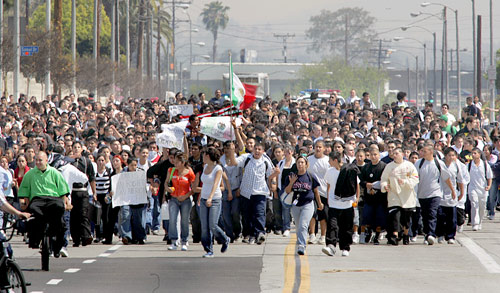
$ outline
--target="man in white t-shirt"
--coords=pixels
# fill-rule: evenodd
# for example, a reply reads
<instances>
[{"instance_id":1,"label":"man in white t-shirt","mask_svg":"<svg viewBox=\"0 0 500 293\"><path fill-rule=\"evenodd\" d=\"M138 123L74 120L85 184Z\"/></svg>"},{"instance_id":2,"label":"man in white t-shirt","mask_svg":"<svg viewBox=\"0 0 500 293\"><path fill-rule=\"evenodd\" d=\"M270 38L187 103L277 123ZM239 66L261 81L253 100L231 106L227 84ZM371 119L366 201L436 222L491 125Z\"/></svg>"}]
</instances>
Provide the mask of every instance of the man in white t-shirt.
<instances>
[{"instance_id":1,"label":"man in white t-shirt","mask_svg":"<svg viewBox=\"0 0 500 293\"><path fill-rule=\"evenodd\" d=\"M468 185L468 195L471 205L471 218L472 230L477 231L482 229L482 221L484 217L486 208L486 203L489 191L491 187L493 175L491 168L488 163L482 160L481 157L482 151L478 148L473 148L472 153L472 157L473 159L467 166L470 176L470 182Z\"/></svg>"}]
</instances>

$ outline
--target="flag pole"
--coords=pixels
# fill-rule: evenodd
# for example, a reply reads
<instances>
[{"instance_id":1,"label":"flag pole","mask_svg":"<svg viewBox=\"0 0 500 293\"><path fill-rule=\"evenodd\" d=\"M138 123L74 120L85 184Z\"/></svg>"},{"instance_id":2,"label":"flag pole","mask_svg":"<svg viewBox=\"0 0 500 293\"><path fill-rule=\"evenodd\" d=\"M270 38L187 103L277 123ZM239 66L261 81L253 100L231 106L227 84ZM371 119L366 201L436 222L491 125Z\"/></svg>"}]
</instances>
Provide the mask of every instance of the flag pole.
<instances>
[{"instance_id":1,"label":"flag pole","mask_svg":"<svg viewBox=\"0 0 500 293\"><path fill-rule=\"evenodd\" d=\"M234 107L233 100L233 76L232 57L231 50L228 50L229 58L229 81L230 99L231 105L231 109L235 108ZM232 122L234 120L233 115L230 115L231 123L231 138L234 136Z\"/></svg>"}]
</instances>

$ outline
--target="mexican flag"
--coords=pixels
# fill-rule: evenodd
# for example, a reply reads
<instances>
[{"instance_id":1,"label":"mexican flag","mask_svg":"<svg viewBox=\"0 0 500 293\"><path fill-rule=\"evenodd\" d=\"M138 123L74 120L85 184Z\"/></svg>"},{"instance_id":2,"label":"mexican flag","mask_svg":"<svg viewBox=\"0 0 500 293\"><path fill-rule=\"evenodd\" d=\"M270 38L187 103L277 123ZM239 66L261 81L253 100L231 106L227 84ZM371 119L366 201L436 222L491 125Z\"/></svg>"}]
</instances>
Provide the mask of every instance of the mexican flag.
<instances>
[{"instance_id":1,"label":"mexican flag","mask_svg":"<svg viewBox=\"0 0 500 293\"><path fill-rule=\"evenodd\" d=\"M243 103L246 92L244 87L240 80L234 72L233 69L231 56L230 58L230 66L231 88L231 100L233 105L237 108L239 108L242 103Z\"/></svg>"}]
</instances>

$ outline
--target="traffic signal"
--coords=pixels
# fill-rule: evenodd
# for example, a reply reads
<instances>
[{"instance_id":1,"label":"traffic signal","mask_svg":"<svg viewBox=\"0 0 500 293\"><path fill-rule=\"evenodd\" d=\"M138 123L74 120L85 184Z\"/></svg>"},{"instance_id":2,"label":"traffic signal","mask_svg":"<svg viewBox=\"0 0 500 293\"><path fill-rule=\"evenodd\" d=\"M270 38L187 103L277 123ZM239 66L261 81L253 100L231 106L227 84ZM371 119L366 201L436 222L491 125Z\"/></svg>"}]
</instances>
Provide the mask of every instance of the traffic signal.
<instances>
[{"instance_id":1,"label":"traffic signal","mask_svg":"<svg viewBox=\"0 0 500 293\"><path fill-rule=\"evenodd\" d=\"M432 91L429 91L428 96L428 100L430 103L434 103L434 95Z\"/></svg>"}]
</instances>

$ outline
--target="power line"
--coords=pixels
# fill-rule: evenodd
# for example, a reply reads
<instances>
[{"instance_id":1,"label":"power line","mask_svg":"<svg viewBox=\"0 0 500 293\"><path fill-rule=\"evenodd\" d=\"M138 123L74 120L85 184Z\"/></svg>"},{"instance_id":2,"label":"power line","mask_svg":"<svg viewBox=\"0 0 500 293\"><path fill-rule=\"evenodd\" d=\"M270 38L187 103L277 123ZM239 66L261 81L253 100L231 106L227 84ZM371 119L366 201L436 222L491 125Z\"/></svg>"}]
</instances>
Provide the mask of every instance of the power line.
<instances>
[{"instance_id":1,"label":"power line","mask_svg":"<svg viewBox=\"0 0 500 293\"><path fill-rule=\"evenodd\" d=\"M288 33L284 34L274 34L275 39L276 38L280 38L282 39L283 47L283 57L284 63L287 63L287 39L296 37L295 36L295 34L291 34Z\"/></svg>"}]
</instances>

